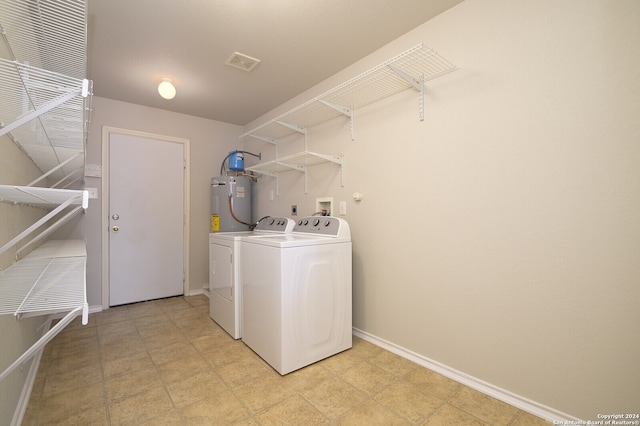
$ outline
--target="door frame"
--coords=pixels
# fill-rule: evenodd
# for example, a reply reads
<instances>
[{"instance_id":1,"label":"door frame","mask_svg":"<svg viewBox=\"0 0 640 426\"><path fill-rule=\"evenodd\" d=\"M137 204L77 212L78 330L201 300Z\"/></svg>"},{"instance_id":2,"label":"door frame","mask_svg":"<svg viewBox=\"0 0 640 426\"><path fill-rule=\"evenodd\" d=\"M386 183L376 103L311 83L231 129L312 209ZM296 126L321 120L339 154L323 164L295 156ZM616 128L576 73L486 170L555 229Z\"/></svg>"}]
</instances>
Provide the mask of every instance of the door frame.
<instances>
[{"instance_id":1,"label":"door frame","mask_svg":"<svg viewBox=\"0 0 640 426\"><path fill-rule=\"evenodd\" d=\"M110 309L110 279L109 272L110 268L109 251L109 194L110 138L111 134L120 134L183 144L183 171L184 175L183 180L183 266L184 272L183 291L186 296L190 292L189 269L190 200L190 140L186 139L108 126L103 126L102 131L102 221L102 310Z\"/></svg>"}]
</instances>

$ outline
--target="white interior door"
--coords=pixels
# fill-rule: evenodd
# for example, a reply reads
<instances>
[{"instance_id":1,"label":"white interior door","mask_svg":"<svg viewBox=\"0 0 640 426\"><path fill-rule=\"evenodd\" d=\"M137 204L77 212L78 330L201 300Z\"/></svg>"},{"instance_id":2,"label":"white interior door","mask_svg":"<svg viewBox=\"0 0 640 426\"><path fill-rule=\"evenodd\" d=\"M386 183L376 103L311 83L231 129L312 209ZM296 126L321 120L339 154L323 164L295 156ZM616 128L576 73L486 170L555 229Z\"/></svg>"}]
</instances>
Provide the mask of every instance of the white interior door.
<instances>
[{"instance_id":1,"label":"white interior door","mask_svg":"<svg viewBox=\"0 0 640 426\"><path fill-rule=\"evenodd\" d=\"M184 246L183 242L184 212L184 144L176 142L129 134L110 133L109 141L109 305L111 306L184 294Z\"/></svg>"}]
</instances>

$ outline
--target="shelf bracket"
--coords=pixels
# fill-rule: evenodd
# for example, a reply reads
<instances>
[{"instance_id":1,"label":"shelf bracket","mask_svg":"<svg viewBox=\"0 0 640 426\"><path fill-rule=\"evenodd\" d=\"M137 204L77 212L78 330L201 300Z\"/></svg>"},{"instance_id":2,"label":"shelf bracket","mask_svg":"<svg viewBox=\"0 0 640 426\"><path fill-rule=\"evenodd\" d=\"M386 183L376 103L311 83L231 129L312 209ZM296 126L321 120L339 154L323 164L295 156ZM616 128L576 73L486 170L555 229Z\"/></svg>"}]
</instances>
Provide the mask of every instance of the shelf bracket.
<instances>
[{"instance_id":1,"label":"shelf bracket","mask_svg":"<svg viewBox=\"0 0 640 426\"><path fill-rule=\"evenodd\" d=\"M85 98L89 96L91 93L91 85L92 87L91 81L87 79L83 79L82 82L81 96Z\"/></svg>"},{"instance_id":2,"label":"shelf bracket","mask_svg":"<svg viewBox=\"0 0 640 426\"><path fill-rule=\"evenodd\" d=\"M340 166L341 187L344 187L344 153L340 151L339 155L333 155L317 153L313 152L314 153L308 152L315 157L324 159L325 161L333 163Z\"/></svg>"},{"instance_id":3,"label":"shelf bracket","mask_svg":"<svg viewBox=\"0 0 640 426\"><path fill-rule=\"evenodd\" d=\"M249 136L262 141L275 145L277 144L277 139L273 138L270 138L255 134L249 134L246 136Z\"/></svg>"},{"instance_id":4,"label":"shelf bracket","mask_svg":"<svg viewBox=\"0 0 640 426\"><path fill-rule=\"evenodd\" d=\"M4 380L12 372L25 362L27 361L39 351L43 349L45 345L49 342L65 328L77 315L82 314L82 325L86 325L88 321L88 306L85 302L85 304L71 311L26 351L0 374L0 381Z\"/></svg>"},{"instance_id":5,"label":"shelf bracket","mask_svg":"<svg viewBox=\"0 0 640 426\"><path fill-rule=\"evenodd\" d=\"M328 162L331 162L338 165L342 165L343 154L341 153L338 155L334 155L324 154L313 152L314 153L308 152L308 154L318 158L321 158Z\"/></svg>"},{"instance_id":6,"label":"shelf bracket","mask_svg":"<svg viewBox=\"0 0 640 426\"><path fill-rule=\"evenodd\" d=\"M20 259L23 251L33 244L47 237L80 212L84 210L81 206L77 206L72 210L52 224L50 226L35 237L18 249L16 251L16 259Z\"/></svg>"},{"instance_id":7,"label":"shelf bracket","mask_svg":"<svg viewBox=\"0 0 640 426\"><path fill-rule=\"evenodd\" d=\"M74 156L71 157L66 160L42 175L38 178L27 185L25 186L31 187L48 176L64 166L70 162L83 155L83 152L79 152Z\"/></svg>"},{"instance_id":8,"label":"shelf bracket","mask_svg":"<svg viewBox=\"0 0 640 426\"><path fill-rule=\"evenodd\" d=\"M67 189L75 183L83 179L83 175L84 169L85 168L81 167L63 177L57 182L50 187L54 188L62 188ZM68 181L71 177L74 180ZM61 185L64 183L64 186Z\"/></svg>"},{"instance_id":9,"label":"shelf bracket","mask_svg":"<svg viewBox=\"0 0 640 426\"><path fill-rule=\"evenodd\" d=\"M415 78L409 74L402 70L389 64L386 66L404 80L416 90L419 92L419 117L420 121L424 121L424 77L422 74L417 78Z\"/></svg>"},{"instance_id":10,"label":"shelf bracket","mask_svg":"<svg viewBox=\"0 0 640 426\"><path fill-rule=\"evenodd\" d=\"M249 171L276 178L278 176L277 172L272 172L264 170L255 169L251 167L247 167L246 170Z\"/></svg>"},{"instance_id":11,"label":"shelf bracket","mask_svg":"<svg viewBox=\"0 0 640 426\"><path fill-rule=\"evenodd\" d=\"M306 165L291 163L281 161L277 160L276 163L283 166L299 172L306 172Z\"/></svg>"},{"instance_id":12,"label":"shelf bracket","mask_svg":"<svg viewBox=\"0 0 640 426\"><path fill-rule=\"evenodd\" d=\"M386 66L390 69L403 79L415 89L419 91L420 89L420 80L415 78L409 74L402 70L392 65L388 65Z\"/></svg>"},{"instance_id":13,"label":"shelf bracket","mask_svg":"<svg viewBox=\"0 0 640 426\"><path fill-rule=\"evenodd\" d=\"M420 87L419 92L419 119L420 121L424 121L424 76L422 73L420 76L419 83Z\"/></svg>"},{"instance_id":14,"label":"shelf bracket","mask_svg":"<svg viewBox=\"0 0 640 426\"><path fill-rule=\"evenodd\" d=\"M344 153L342 152L340 152L339 157L339 163L335 162L340 165L340 173L341 183L341 187L344 187Z\"/></svg>"},{"instance_id":15,"label":"shelf bracket","mask_svg":"<svg viewBox=\"0 0 640 426\"><path fill-rule=\"evenodd\" d=\"M355 111L353 104L351 104L351 109L350 126L351 140L354 141L355 139L354 123L355 117L354 119Z\"/></svg>"},{"instance_id":16,"label":"shelf bracket","mask_svg":"<svg viewBox=\"0 0 640 426\"><path fill-rule=\"evenodd\" d=\"M349 108L338 104L337 104L323 100L318 100L319 102L332 109L346 116L350 119L350 123L351 141L355 140L354 131L354 108L352 103Z\"/></svg>"},{"instance_id":17,"label":"shelf bracket","mask_svg":"<svg viewBox=\"0 0 640 426\"><path fill-rule=\"evenodd\" d=\"M331 108L340 113L348 117L351 117L352 112L352 108L348 108L338 104L333 103L323 100L319 100L319 102L330 108Z\"/></svg>"},{"instance_id":18,"label":"shelf bracket","mask_svg":"<svg viewBox=\"0 0 640 426\"><path fill-rule=\"evenodd\" d=\"M68 199L57 207L48 213L25 230L1 247L0 248L0 254L3 253L40 227L74 202L75 202L77 197L73 197ZM85 189L82 193L82 206L85 210L88 206L88 193Z\"/></svg>"},{"instance_id":19,"label":"shelf bracket","mask_svg":"<svg viewBox=\"0 0 640 426\"><path fill-rule=\"evenodd\" d=\"M275 121L275 123L288 128L298 133L306 135L306 129L298 126L297 125L284 122L280 121Z\"/></svg>"}]
</instances>

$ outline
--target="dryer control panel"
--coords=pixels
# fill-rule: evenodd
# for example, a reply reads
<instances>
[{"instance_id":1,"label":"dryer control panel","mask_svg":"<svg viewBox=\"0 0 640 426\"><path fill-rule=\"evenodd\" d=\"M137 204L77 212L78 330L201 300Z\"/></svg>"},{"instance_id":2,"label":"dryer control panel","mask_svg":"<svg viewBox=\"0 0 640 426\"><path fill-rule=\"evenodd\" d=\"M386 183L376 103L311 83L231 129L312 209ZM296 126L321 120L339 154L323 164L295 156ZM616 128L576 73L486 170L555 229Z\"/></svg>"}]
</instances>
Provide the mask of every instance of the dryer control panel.
<instances>
[{"instance_id":1,"label":"dryer control panel","mask_svg":"<svg viewBox=\"0 0 640 426\"><path fill-rule=\"evenodd\" d=\"M297 221L293 229L293 233L307 233L316 235L320 235L336 237L350 237L350 230L348 224L344 219L330 216L312 216L302 218Z\"/></svg>"},{"instance_id":2,"label":"dryer control panel","mask_svg":"<svg viewBox=\"0 0 640 426\"><path fill-rule=\"evenodd\" d=\"M261 219L257 224L254 231L258 231L279 232L286 233L291 232L293 228L295 223L292 219L284 217L272 217L268 216Z\"/></svg>"}]
</instances>

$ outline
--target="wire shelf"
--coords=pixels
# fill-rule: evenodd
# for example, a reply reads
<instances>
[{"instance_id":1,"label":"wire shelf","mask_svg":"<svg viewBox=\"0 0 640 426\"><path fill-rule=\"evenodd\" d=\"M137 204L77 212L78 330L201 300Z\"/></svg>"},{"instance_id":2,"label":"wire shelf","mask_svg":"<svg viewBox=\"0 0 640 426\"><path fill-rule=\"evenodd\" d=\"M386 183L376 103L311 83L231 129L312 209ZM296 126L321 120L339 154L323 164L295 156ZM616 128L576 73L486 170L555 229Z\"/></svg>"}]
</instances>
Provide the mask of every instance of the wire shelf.
<instances>
[{"instance_id":1,"label":"wire shelf","mask_svg":"<svg viewBox=\"0 0 640 426\"><path fill-rule=\"evenodd\" d=\"M43 315L52 313L67 312L80 306L86 301L85 286L85 273L86 257L73 257L69 258L39 259L29 260L25 259L0 273L0 286L3 296L0 300L0 314L8 314L28 316L32 314Z\"/></svg>"},{"instance_id":2,"label":"wire shelf","mask_svg":"<svg viewBox=\"0 0 640 426\"><path fill-rule=\"evenodd\" d=\"M16 316L28 316L62 312L67 312L86 303L86 255L85 242L81 240L67 240L63 241L53 240L45 243L22 260L14 264L5 270L0 272L0 315L12 314Z\"/></svg>"},{"instance_id":3,"label":"wire shelf","mask_svg":"<svg viewBox=\"0 0 640 426\"><path fill-rule=\"evenodd\" d=\"M47 70L79 79L85 78L86 72L87 14L84 0L12 0L1 2L0 6L2 27L4 35L14 60Z\"/></svg>"},{"instance_id":4,"label":"wire shelf","mask_svg":"<svg viewBox=\"0 0 640 426\"><path fill-rule=\"evenodd\" d=\"M12 314L18 318L63 313L67 313L53 328L48 331L0 374L0 382L37 353L80 313L82 314L82 323L87 325L89 312L86 294L86 248L84 240L70 240L60 241L52 240L45 243L21 261L14 264L0 273L0 314L5 315Z\"/></svg>"},{"instance_id":5,"label":"wire shelf","mask_svg":"<svg viewBox=\"0 0 640 426\"><path fill-rule=\"evenodd\" d=\"M26 247L41 241L80 211L88 207L88 192L82 191L34 187L33 185L45 178L55 179L52 188L69 186L83 174L85 148L88 134L92 83L83 78L86 74L86 37L87 17L85 0L0 0L0 37L4 43L9 57L0 58L0 136L7 135L43 172L42 176L24 187L0 185L0 201L33 205L50 209L48 213L0 248L0 253L7 251L69 208L66 213L16 252L16 257ZM83 240L54 241L48 241L0 273L0 314L12 314L18 317L42 315L65 312L65 316L0 374L0 382L38 352L81 312L83 325L88 322L88 307L86 295L86 246Z\"/></svg>"},{"instance_id":6,"label":"wire shelf","mask_svg":"<svg viewBox=\"0 0 640 426\"><path fill-rule=\"evenodd\" d=\"M340 165L342 164L342 156L323 154L309 151L305 151L290 155L281 157L275 160L265 162L246 168L246 170L269 175L276 174L280 172L295 170L303 172L308 167L324 163L331 162Z\"/></svg>"},{"instance_id":7,"label":"wire shelf","mask_svg":"<svg viewBox=\"0 0 640 426\"><path fill-rule=\"evenodd\" d=\"M260 125L241 135L241 139L251 135L261 139L277 139L296 133L291 127L283 125L282 123L293 125L303 129L316 125L342 115L351 116L351 110L361 108L376 102L427 81L434 79L457 69L453 64L439 55L436 51L419 44L365 72L294 108ZM405 76L411 77L408 81Z\"/></svg>"},{"instance_id":8,"label":"wire shelf","mask_svg":"<svg viewBox=\"0 0 640 426\"><path fill-rule=\"evenodd\" d=\"M85 191L48 188L1 185L0 185L0 201L4 201L14 203L26 204L44 207L50 207L59 205L69 201L69 205L82 205L85 210L88 206L88 193Z\"/></svg>"},{"instance_id":9,"label":"wire shelf","mask_svg":"<svg viewBox=\"0 0 640 426\"><path fill-rule=\"evenodd\" d=\"M70 190L34 187L27 187L0 185L0 201L17 204L17 203L41 207L51 209L48 213L12 239L0 247L0 255L15 246L37 230L43 225L50 223L48 227L39 233L35 238L28 242L25 246L33 244L45 238L69 220L82 209L88 208L88 191L84 190ZM53 223L49 222L69 207L75 207L75 209ZM24 250L23 246L18 252Z\"/></svg>"},{"instance_id":10,"label":"wire shelf","mask_svg":"<svg viewBox=\"0 0 640 426\"><path fill-rule=\"evenodd\" d=\"M90 95L92 91L92 82L83 79L86 72L86 8L84 1L72 0L57 1L49 0L18 0L0 2L0 32L9 52L10 58L0 58L0 135L7 134L27 154L43 173L49 173L59 187L65 178L78 174L84 167L84 153L90 117Z\"/></svg>"}]
</instances>

